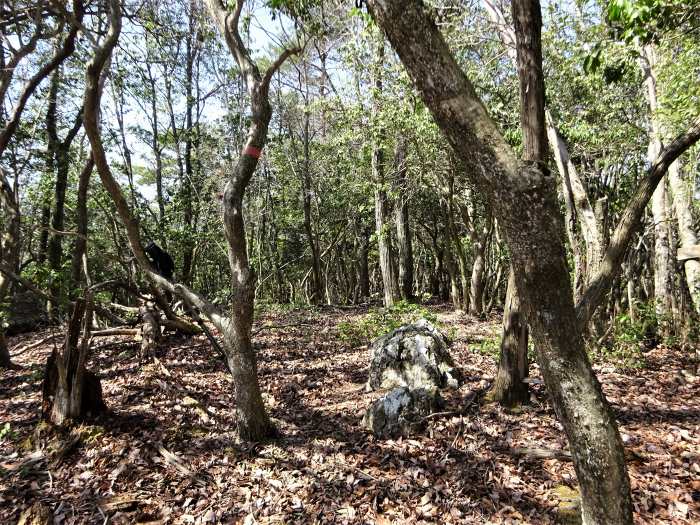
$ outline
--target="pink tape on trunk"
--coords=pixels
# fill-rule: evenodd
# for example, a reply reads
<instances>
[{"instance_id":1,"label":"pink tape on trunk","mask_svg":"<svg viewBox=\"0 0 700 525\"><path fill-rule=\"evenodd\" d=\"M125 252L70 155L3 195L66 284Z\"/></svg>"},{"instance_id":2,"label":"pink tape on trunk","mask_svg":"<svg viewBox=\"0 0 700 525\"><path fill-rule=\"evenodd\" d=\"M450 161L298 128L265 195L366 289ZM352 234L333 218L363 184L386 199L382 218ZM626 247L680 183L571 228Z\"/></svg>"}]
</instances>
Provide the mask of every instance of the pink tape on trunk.
<instances>
[{"instance_id":1,"label":"pink tape on trunk","mask_svg":"<svg viewBox=\"0 0 700 525\"><path fill-rule=\"evenodd\" d=\"M256 159L259 159L262 153L262 150L253 146L248 146L244 149L243 153L244 155L248 155Z\"/></svg>"}]
</instances>

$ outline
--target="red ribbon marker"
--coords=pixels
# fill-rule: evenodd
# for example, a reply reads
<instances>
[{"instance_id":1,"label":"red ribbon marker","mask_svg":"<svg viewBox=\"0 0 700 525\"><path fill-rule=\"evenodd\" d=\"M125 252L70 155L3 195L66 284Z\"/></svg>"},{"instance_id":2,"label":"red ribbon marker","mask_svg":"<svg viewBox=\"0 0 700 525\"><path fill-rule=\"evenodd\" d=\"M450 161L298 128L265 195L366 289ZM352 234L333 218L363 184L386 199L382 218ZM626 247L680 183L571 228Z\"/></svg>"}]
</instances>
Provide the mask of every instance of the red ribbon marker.
<instances>
[{"instance_id":1,"label":"red ribbon marker","mask_svg":"<svg viewBox=\"0 0 700 525\"><path fill-rule=\"evenodd\" d=\"M243 150L243 155L247 155L252 157L256 159L259 159L262 153L262 149L257 148L253 146L248 146Z\"/></svg>"}]
</instances>

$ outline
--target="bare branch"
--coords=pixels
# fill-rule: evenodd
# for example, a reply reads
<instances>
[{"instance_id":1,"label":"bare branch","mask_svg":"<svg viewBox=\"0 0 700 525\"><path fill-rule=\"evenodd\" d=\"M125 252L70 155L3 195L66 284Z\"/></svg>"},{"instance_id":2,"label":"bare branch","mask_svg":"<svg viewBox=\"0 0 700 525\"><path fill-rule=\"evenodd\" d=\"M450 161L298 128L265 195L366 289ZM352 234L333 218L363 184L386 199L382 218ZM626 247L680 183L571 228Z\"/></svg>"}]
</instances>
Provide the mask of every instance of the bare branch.
<instances>
[{"instance_id":1,"label":"bare branch","mask_svg":"<svg viewBox=\"0 0 700 525\"><path fill-rule=\"evenodd\" d=\"M266 71L263 77L260 85L262 90L263 88L266 92L269 88L269 85L272 77L275 73L284 63L289 57L302 51L302 48L298 47L290 49L285 49L270 66Z\"/></svg>"}]
</instances>

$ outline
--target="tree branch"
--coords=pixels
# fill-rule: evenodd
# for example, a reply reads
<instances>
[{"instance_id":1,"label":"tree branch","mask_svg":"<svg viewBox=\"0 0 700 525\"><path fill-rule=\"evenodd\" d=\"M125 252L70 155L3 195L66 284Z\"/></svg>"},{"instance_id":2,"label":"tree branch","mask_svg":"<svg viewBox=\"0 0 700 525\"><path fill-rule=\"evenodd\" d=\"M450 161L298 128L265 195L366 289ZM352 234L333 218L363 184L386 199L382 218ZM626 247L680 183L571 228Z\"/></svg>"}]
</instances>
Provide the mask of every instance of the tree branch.
<instances>
[{"instance_id":1,"label":"tree branch","mask_svg":"<svg viewBox=\"0 0 700 525\"><path fill-rule=\"evenodd\" d=\"M641 217L656 188L666 173L670 165L683 153L700 140L700 116L695 118L687 130L679 135L666 147L660 152L652 166L648 169L646 177L641 181L623 213L613 234L609 245L597 271L576 307L577 318L580 327L583 331L620 270L622 262L625 256L633 235L641 224Z\"/></svg>"},{"instance_id":2,"label":"tree branch","mask_svg":"<svg viewBox=\"0 0 700 525\"><path fill-rule=\"evenodd\" d=\"M45 78L69 56L74 52L76 39L79 29L78 25L72 24L69 32L62 44L57 50L50 61L42 67L39 70L26 84L18 100L14 110L12 116L0 134L0 157L5 150L18 125L24 109L30 97L44 78ZM84 6L82 0L73 0L73 7L76 19L82 20L84 13Z\"/></svg>"}]
</instances>

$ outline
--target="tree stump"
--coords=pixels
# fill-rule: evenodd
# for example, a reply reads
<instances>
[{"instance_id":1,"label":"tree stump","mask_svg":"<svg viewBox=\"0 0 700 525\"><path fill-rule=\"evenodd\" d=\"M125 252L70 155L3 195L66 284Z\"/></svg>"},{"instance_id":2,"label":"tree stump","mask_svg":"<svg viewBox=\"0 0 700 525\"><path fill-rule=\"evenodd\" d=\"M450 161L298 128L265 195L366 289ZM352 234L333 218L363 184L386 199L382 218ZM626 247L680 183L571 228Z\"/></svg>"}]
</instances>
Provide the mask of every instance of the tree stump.
<instances>
[{"instance_id":1,"label":"tree stump","mask_svg":"<svg viewBox=\"0 0 700 525\"><path fill-rule=\"evenodd\" d=\"M156 312L152 303L148 302L139 308L139 313L142 320L141 333L140 359L148 359L154 357L160 342L161 332L160 328L159 317Z\"/></svg>"}]
</instances>

